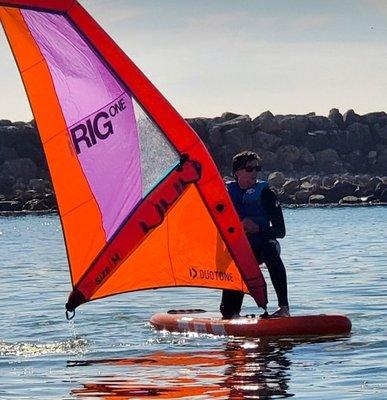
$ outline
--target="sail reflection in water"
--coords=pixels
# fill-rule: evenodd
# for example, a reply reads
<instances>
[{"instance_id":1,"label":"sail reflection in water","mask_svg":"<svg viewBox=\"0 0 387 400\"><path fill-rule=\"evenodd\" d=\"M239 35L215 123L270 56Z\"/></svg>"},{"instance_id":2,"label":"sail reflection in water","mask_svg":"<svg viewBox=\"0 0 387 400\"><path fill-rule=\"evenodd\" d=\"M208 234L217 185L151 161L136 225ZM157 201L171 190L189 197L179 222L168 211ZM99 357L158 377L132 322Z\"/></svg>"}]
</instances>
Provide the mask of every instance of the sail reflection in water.
<instances>
[{"instance_id":1,"label":"sail reflection in water","mask_svg":"<svg viewBox=\"0 0 387 400\"><path fill-rule=\"evenodd\" d=\"M292 340L272 341L255 339L251 341L240 340L230 341L226 344L224 350L173 353L159 352L138 358L91 360L68 362L68 367L78 367L101 364L109 364L120 368L118 375L99 376L92 382L82 383L83 387L73 389L71 395L82 398L134 398L141 397L152 398L179 399L199 396L205 398L250 399L277 397L290 397L294 395L288 392L290 376L289 370L291 363L288 356L295 344ZM135 375L140 379L126 378L122 371L122 367L129 367L131 377ZM132 368L142 368L138 376Z\"/></svg>"}]
</instances>

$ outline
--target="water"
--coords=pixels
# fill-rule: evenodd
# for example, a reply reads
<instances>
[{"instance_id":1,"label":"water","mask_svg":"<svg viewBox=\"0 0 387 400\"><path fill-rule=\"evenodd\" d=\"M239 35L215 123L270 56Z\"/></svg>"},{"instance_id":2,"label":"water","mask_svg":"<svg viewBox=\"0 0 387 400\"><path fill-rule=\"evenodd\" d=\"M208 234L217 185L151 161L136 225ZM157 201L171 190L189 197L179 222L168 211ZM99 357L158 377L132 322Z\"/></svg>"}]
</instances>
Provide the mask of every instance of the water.
<instances>
[{"instance_id":1,"label":"water","mask_svg":"<svg viewBox=\"0 0 387 400\"><path fill-rule=\"evenodd\" d=\"M293 314L339 312L347 314L354 324L351 337L332 340L250 340L177 334L164 334L154 331L147 323L153 312L179 307L198 307L217 310L220 294L216 290L170 289L140 292L118 296L81 306L74 321L69 322L64 319L64 306L70 287L64 247L58 218L52 215L38 216L0 217L0 399L212 399L258 399L294 397L300 399L387 399L386 281L387 253L387 209L382 207L362 208L342 208L286 209L285 213L288 235L282 242L283 257L287 266L292 310ZM253 302L248 298L243 309L247 312L256 312ZM275 297L269 284L270 305L274 309Z\"/></svg>"}]
</instances>

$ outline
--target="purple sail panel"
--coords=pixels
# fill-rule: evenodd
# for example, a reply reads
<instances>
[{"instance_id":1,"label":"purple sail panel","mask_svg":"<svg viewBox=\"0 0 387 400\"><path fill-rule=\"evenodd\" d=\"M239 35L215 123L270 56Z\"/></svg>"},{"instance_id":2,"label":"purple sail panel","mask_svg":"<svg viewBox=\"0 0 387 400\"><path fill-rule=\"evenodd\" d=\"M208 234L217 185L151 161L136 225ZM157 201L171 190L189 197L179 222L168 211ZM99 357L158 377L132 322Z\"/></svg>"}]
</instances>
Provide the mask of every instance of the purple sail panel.
<instances>
[{"instance_id":1,"label":"purple sail panel","mask_svg":"<svg viewBox=\"0 0 387 400\"><path fill-rule=\"evenodd\" d=\"M63 15L26 10L22 10L23 16L48 65L73 145L88 183L99 205L107 240L108 241L142 197L142 184L139 140L131 93L115 77L100 58L74 28L67 18Z\"/></svg>"}]
</instances>

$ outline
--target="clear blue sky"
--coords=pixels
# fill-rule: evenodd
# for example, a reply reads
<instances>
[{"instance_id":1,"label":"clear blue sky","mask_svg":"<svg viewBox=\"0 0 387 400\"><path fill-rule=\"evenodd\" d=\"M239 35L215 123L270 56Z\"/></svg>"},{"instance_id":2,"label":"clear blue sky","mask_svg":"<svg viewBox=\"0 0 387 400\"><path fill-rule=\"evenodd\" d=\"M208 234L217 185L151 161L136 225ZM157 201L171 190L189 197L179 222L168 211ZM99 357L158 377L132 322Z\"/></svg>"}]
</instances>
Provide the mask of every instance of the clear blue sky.
<instances>
[{"instance_id":1,"label":"clear blue sky","mask_svg":"<svg viewBox=\"0 0 387 400\"><path fill-rule=\"evenodd\" d=\"M333 106L344 112L351 107L361 114L373 111L387 110L387 1L379 0L167 0L80 0L81 3L125 51L184 117L205 116L213 117L227 111L246 114L254 117L269 109L274 113L306 113L312 111L325 116ZM3 33L0 34L0 118L27 121L32 117L20 79Z\"/></svg>"}]
</instances>

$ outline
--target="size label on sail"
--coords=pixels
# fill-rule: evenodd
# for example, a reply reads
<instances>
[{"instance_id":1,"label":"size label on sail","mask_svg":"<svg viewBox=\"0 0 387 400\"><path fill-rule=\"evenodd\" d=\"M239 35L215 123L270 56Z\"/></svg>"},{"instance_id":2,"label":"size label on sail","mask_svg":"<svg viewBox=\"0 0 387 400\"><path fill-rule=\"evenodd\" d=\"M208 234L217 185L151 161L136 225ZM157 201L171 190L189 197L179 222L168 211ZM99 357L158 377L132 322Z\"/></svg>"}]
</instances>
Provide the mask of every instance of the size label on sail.
<instances>
[{"instance_id":1,"label":"size label on sail","mask_svg":"<svg viewBox=\"0 0 387 400\"><path fill-rule=\"evenodd\" d=\"M114 128L113 119L127 108L127 105L124 96L123 96L107 106L103 109L97 112L97 113L71 128L70 132L73 144L78 155L83 151L96 145L100 141L108 139L110 135L114 134Z\"/></svg>"},{"instance_id":2,"label":"size label on sail","mask_svg":"<svg viewBox=\"0 0 387 400\"><path fill-rule=\"evenodd\" d=\"M101 285L107 278L116 268L120 263L122 260L121 254L116 251L111 253L108 257L106 264L99 272L95 280L96 285Z\"/></svg>"}]
</instances>

